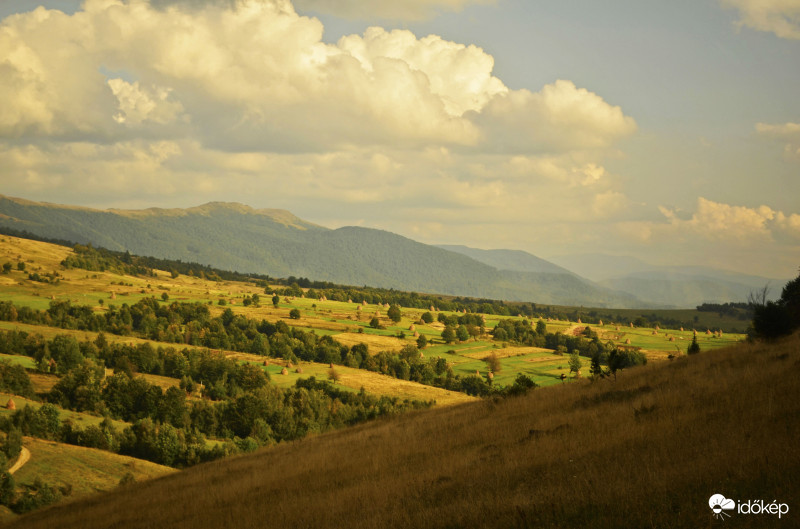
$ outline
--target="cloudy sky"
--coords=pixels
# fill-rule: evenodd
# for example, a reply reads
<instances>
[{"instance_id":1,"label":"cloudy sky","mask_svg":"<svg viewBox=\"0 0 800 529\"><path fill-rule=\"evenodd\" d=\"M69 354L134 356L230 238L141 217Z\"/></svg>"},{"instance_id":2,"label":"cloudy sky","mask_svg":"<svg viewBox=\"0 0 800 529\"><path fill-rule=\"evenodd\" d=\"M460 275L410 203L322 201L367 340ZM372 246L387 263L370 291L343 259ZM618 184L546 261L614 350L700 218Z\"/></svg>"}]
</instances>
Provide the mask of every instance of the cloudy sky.
<instances>
[{"instance_id":1,"label":"cloudy sky","mask_svg":"<svg viewBox=\"0 0 800 529\"><path fill-rule=\"evenodd\" d=\"M252 206L288 209L300 217L328 227L356 225L386 229L423 242L526 250L542 257L589 252L631 255L656 264L703 264L780 278L796 277L800 257L800 0L573 0L84 0L0 0L0 193L29 199L102 208L189 207L211 201L236 201Z\"/></svg>"}]
</instances>

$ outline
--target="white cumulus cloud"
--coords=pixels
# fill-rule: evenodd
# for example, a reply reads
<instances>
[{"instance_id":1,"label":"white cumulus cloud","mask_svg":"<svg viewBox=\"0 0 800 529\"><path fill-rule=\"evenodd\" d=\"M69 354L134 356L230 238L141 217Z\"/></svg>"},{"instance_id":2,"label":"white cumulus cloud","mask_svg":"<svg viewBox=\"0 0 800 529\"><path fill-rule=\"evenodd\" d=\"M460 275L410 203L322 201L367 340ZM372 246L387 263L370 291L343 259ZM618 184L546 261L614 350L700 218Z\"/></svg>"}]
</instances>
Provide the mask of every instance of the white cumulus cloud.
<instances>
[{"instance_id":1,"label":"white cumulus cloud","mask_svg":"<svg viewBox=\"0 0 800 529\"><path fill-rule=\"evenodd\" d=\"M778 141L784 142L784 150L786 158L791 160L800 161L800 123L787 122L783 124L778 124L756 123L756 129L757 133L762 136L774 139Z\"/></svg>"},{"instance_id":2,"label":"white cumulus cloud","mask_svg":"<svg viewBox=\"0 0 800 529\"><path fill-rule=\"evenodd\" d=\"M774 33L778 37L789 39L800 39L800 0L721 0L722 5L729 8L736 8L739 12L739 19L738 24L757 30Z\"/></svg>"},{"instance_id":3,"label":"white cumulus cloud","mask_svg":"<svg viewBox=\"0 0 800 529\"><path fill-rule=\"evenodd\" d=\"M440 12L453 11L459 11L470 4L494 4L496 0L337 0L296 0L297 7L301 10L309 10L345 18L367 20L373 19L410 20L419 20L431 18Z\"/></svg>"}]
</instances>

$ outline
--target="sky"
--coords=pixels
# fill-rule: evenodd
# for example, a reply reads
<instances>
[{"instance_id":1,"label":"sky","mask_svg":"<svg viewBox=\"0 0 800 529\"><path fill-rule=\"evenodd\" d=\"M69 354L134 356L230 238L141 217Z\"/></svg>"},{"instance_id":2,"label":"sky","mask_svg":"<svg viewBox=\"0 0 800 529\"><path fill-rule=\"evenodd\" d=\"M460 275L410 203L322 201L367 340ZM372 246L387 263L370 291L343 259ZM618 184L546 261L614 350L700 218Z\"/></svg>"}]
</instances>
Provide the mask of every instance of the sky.
<instances>
[{"instance_id":1,"label":"sky","mask_svg":"<svg viewBox=\"0 0 800 529\"><path fill-rule=\"evenodd\" d=\"M100 208L192 207L211 201L240 202L256 208L281 208L327 228L355 225L388 230L425 243L525 250L543 258L580 253L622 254L660 265L705 265L775 278L796 277L800 257L800 0L536 0L48 0L0 0L0 193L25 199Z\"/></svg>"}]
</instances>

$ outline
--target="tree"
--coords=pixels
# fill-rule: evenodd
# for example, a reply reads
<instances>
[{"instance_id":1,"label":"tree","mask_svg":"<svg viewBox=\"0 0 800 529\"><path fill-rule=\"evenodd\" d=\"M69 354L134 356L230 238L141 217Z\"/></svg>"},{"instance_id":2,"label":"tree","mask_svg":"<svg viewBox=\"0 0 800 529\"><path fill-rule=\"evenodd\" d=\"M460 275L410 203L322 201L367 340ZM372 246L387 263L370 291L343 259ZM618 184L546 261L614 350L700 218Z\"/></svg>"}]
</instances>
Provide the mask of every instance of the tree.
<instances>
[{"instance_id":1,"label":"tree","mask_svg":"<svg viewBox=\"0 0 800 529\"><path fill-rule=\"evenodd\" d=\"M341 376L338 371L336 371L332 366L328 371L327 375L328 379L335 383L339 382Z\"/></svg>"},{"instance_id":2,"label":"tree","mask_svg":"<svg viewBox=\"0 0 800 529\"><path fill-rule=\"evenodd\" d=\"M387 315L393 322L398 323L401 321L402 315L400 308L396 305L392 305L387 311Z\"/></svg>"},{"instance_id":3,"label":"tree","mask_svg":"<svg viewBox=\"0 0 800 529\"><path fill-rule=\"evenodd\" d=\"M382 328L380 321L378 317L373 317L370 321L369 325L371 328L378 329Z\"/></svg>"},{"instance_id":4,"label":"tree","mask_svg":"<svg viewBox=\"0 0 800 529\"><path fill-rule=\"evenodd\" d=\"M295 320L300 319L301 315L299 309L295 308L290 310L289 315L290 318Z\"/></svg>"},{"instance_id":5,"label":"tree","mask_svg":"<svg viewBox=\"0 0 800 529\"><path fill-rule=\"evenodd\" d=\"M489 356L485 358L488 367L491 372L496 373L500 372L502 368L500 360L495 351L493 351Z\"/></svg>"},{"instance_id":6,"label":"tree","mask_svg":"<svg viewBox=\"0 0 800 529\"><path fill-rule=\"evenodd\" d=\"M427 338L425 335L421 334L420 335L417 339L417 345L418 349L423 349L427 346L428 342Z\"/></svg>"},{"instance_id":7,"label":"tree","mask_svg":"<svg viewBox=\"0 0 800 529\"><path fill-rule=\"evenodd\" d=\"M570 368L570 372L574 372L576 377L580 377L580 373L582 365L578 352L574 352L569 356L568 364Z\"/></svg>"},{"instance_id":8,"label":"tree","mask_svg":"<svg viewBox=\"0 0 800 529\"><path fill-rule=\"evenodd\" d=\"M433 316L430 312L426 312L422 314L421 318L424 323L429 324L433 322Z\"/></svg>"},{"instance_id":9,"label":"tree","mask_svg":"<svg viewBox=\"0 0 800 529\"><path fill-rule=\"evenodd\" d=\"M536 325L536 333L542 336L546 335L547 333L547 328L546 324L543 320L539 319Z\"/></svg>"},{"instance_id":10,"label":"tree","mask_svg":"<svg viewBox=\"0 0 800 529\"><path fill-rule=\"evenodd\" d=\"M692 342L689 346L687 350L687 354L696 354L700 352L700 347L697 341L697 337L696 334L693 338Z\"/></svg>"},{"instance_id":11,"label":"tree","mask_svg":"<svg viewBox=\"0 0 800 529\"><path fill-rule=\"evenodd\" d=\"M609 358L608 363L610 371L616 379L616 375L617 371L630 367L638 365L645 365L647 361L646 357L640 351L632 351L614 348L609 354Z\"/></svg>"},{"instance_id":12,"label":"tree","mask_svg":"<svg viewBox=\"0 0 800 529\"><path fill-rule=\"evenodd\" d=\"M752 329L749 333L753 338L771 339L790 334L800 327L800 275L797 278L787 283L783 288L781 298L776 301L767 301L767 286L755 293L751 293L748 300L753 311Z\"/></svg>"},{"instance_id":13,"label":"tree","mask_svg":"<svg viewBox=\"0 0 800 529\"><path fill-rule=\"evenodd\" d=\"M3 274L9 274L11 271L13 266L11 262L7 262L3 264Z\"/></svg>"},{"instance_id":14,"label":"tree","mask_svg":"<svg viewBox=\"0 0 800 529\"><path fill-rule=\"evenodd\" d=\"M169 297L169 295L165 292L163 292L161 296L161 298L164 302L168 301Z\"/></svg>"},{"instance_id":15,"label":"tree","mask_svg":"<svg viewBox=\"0 0 800 529\"><path fill-rule=\"evenodd\" d=\"M275 294L272 298L272 302L274 307L277 308L279 305L280 299L279 295Z\"/></svg>"},{"instance_id":16,"label":"tree","mask_svg":"<svg viewBox=\"0 0 800 529\"><path fill-rule=\"evenodd\" d=\"M466 341L468 340L470 336L466 326L460 324L456 330L456 337L457 337L459 341Z\"/></svg>"},{"instance_id":17,"label":"tree","mask_svg":"<svg viewBox=\"0 0 800 529\"><path fill-rule=\"evenodd\" d=\"M451 327L446 327L441 334L442 339L447 343L452 343L456 341L456 335L455 330Z\"/></svg>"},{"instance_id":18,"label":"tree","mask_svg":"<svg viewBox=\"0 0 800 529\"><path fill-rule=\"evenodd\" d=\"M5 471L0 476L0 504L10 507L14 501L15 497L16 485L12 475Z\"/></svg>"}]
</instances>

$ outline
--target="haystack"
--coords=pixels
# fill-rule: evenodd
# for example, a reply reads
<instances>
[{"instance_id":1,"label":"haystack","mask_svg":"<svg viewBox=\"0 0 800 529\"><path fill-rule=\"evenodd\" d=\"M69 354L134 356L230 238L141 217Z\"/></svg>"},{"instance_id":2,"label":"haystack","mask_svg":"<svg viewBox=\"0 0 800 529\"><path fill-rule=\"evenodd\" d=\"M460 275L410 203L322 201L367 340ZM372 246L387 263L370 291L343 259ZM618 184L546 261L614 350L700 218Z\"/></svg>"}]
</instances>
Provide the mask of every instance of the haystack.
<instances>
[{"instance_id":1,"label":"haystack","mask_svg":"<svg viewBox=\"0 0 800 529\"><path fill-rule=\"evenodd\" d=\"M13 410L17 409L16 408L15 402L10 397L6 405L6 409Z\"/></svg>"},{"instance_id":2,"label":"haystack","mask_svg":"<svg viewBox=\"0 0 800 529\"><path fill-rule=\"evenodd\" d=\"M416 325L412 324L410 325L408 330L413 332L414 330L415 332L415 326Z\"/></svg>"},{"instance_id":3,"label":"haystack","mask_svg":"<svg viewBox=\"0 0 800 529\"><path fill-rule=\"evenodd\" d=\"M111 292L110 297L110 299L115 300L116 298L116 294L115 292Z\"/></svg>"},{"instance_id":4,"label":"haystack","mask_svg":"<svg viewBox=\"0 0 800 529\"><path fill-rule=\"evenodd\" d=\"M302 367L297 367L295 371L296 373L301 374L303 373L303 371Z\"/></svg>"},{"instance_id":5,"label":"haystack","mask_svg":"<svg viewBox=\"0 0 800 529\"><path fill-rule=\"evenodd\" d=\"M420 335L418 331L415 331L413 335L415 339L416 338L419 338Z\"/></svg>"},{"instance_id":6,"label":"haystack","mask_svg":"<svg viewBox=\"0 0 800 529\"><path fill-rule=\"evenodd\" d=\"M285 366L280 372L281 375L286 375L288 374L288 370Z\"/></svg>"},{"instance_id":7,"label":"haystack","mask_svg":"<svg viewBox=\"0 0 800 529\"><path fill-rule=\"evenodd\" d=\"M599 321L598 325L601 326L605 325L604 324L602 320L599 320Z\"/></svg>"},{"instance_id":8,"label":"haystack","mask_svg":"<svg viewBox=\"0 0 800 529\"><path fill-rule=\"evenodd\" d=\"M630 345L631 343L631 342L630 338L627 338L625 342L626 345Z\"/></svg>"},{"instance_id":9,"label":"haystack","mask_svg":"<svg viewBox=\"0 0 800 529\"><path fill-rule=\"evenodd\" d=\"M488 379L492 380L494 377L494 376L492 372L488 372L487 375Z\"/></svg>"}]
</instances>

